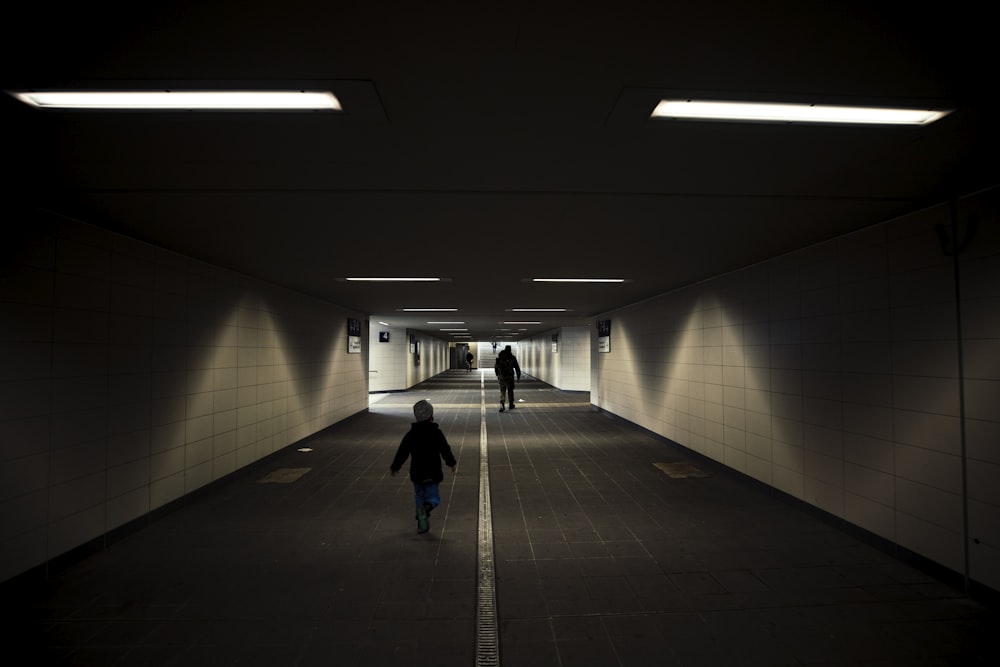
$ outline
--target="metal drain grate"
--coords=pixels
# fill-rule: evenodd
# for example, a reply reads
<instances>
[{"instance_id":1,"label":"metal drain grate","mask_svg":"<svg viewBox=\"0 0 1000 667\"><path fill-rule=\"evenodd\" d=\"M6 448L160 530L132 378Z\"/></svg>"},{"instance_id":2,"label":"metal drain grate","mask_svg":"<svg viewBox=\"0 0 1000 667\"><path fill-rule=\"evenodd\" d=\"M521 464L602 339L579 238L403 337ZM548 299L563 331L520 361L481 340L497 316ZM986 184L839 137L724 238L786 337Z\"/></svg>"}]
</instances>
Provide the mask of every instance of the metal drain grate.
<instances>
[{"instance_id":1,"label":"metal drain grate","mask_svg":"<svg viewBox=\"0 0 1000 667\"><path fill-rule=\"evenodd\" d=\"M485 393L483 392L481 408L479 523L478 554L477 630L476 635L476 665L480 667L495 667L500 664L499 659L498 624L495 591L495 571L487 441L485 414L486 408Z\"/></svg>"}]
</instances>

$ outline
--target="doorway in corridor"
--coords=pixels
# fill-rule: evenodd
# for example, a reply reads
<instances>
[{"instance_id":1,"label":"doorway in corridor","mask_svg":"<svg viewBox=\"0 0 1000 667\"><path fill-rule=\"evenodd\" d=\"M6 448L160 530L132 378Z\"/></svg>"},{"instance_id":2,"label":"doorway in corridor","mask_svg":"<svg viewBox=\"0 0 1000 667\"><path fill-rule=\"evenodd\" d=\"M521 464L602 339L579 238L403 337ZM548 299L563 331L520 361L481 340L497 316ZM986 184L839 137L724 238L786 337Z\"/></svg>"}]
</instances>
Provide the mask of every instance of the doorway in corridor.
<instances>
[{"instance_id":1,"label":"doorway in corridor","mask_svg":"<svg viewBox=\"0 0 1000 667\"><path fill-rule=\"evenodd\" d=\"M475 357L475 353L472 349L471 345L467 343L456 343L451 349L450 369L467 369L467 354L473 353L473 368L478 367Z\"/></svg>"}]
</instances>

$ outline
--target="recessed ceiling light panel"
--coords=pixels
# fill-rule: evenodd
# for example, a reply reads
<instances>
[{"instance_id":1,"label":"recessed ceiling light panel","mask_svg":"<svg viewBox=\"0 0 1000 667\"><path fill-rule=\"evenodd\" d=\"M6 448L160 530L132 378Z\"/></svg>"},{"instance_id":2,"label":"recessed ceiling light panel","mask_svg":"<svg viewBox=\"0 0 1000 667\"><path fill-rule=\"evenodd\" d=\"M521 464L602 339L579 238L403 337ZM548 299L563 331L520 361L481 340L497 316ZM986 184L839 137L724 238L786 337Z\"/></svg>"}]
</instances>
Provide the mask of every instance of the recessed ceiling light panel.
<instances>
[{"instance_id":1,"label":"recessed ceiling light panel","mask_svg":"<svg viewBox=\"0 0 1000 667\"><path fill-rule=\"evenodd\" d=\"M345 281L364 282L440 282L442 278L434 277L346 277Z\"/></svg>"},{"instance_id":2,"label":"recessed ceiling light panel","mask_svg":"<svg viewBox=\"0 0 1000 667\"><path fill-rule=\"evenodd\" d=\"M340 102L334 94L328 91L36 91L13 93L14 97L32 106L51 109L150 110L315 110L341 111Z\"/></svg>"},{"instance_id":3,"label":"recessed ceiling light panel","mask_svg":"<svg viewBox=\"0 0 1000 667\"><path fill-rule=\"evenodd\" d=\"M828 123L925 125L935 121L948 114L947 110L802 104L793 104L664 99L659 102L650 116L654 118L694 119L824 124Z\"/></svg>"},{"instance_id":4,"label":"recessed ceiling light panel","mask_svg":"<svg viewBox=\"0 0 1000 667\"><path fill-rule=\"evenodd\" d=\"M625 279L619 278L532 278L532 282L554 282L577 283L621 283L625 282Z\"/></svg>"}]
</instances>

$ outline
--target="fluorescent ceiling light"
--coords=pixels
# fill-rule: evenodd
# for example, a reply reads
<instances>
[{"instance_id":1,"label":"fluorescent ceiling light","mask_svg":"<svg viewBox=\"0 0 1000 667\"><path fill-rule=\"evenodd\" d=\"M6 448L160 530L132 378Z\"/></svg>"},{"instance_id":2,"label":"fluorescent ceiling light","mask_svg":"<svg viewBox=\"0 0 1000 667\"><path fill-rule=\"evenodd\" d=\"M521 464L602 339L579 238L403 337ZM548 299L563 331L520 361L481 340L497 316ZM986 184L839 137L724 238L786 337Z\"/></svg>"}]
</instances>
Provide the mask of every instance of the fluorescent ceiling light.
<instances>
[{"instance_id":1,"label":"fluorescent ceiling light","mask_svg":"<svg viewBox=\"0 0 1000 667\"><path fill-rule=\"evenodd\" d=\"M893 124L926 125L946 115L949 111L939 110L837 106L833 105L781 104L750 102L730 102L664 99L660 101L650 116L657 118L708 119L777 122L875 124Z\"/></svg>"},{"instance_id":2,"label":"fluorescent ceiling light","mask_svg":"<svg viewBox=\"0 0 1000 667\"><path fill-rule=\"evenodd\" d=\"M378 323L384 326L391 326L389 323L381 321L378 321Z\"/></svg>"},{"instance_id":3,"label":"fluorescent ceiling light","mask_svg":"<svg viewBox=\"0 0 1000 667\"><path fill-rule=\"evenodd\" d=\"M348 277L344 280L351 281L386 282L434 282L442 280L437 277Z\"/></svg>"},{"instance_id":4,"label":"fluorescent ceiling light","mask_svg":"<svg viewBox=\"0 0 1000 667\"><path fill-rule=\"evenodd\" d=\"M459 310L456 308L403 308L399 311L406 312L453 312Z\"/></svg>"},{"instance_id":5,"label":"fluorescent ceiling light","mask_svg":"<svg viewBox=\"0 0 1000 667\"><path fill-rule=\"evenodd\" d=\"M510 312L565 312L568 310L564 308L512 308Z\"/></svg>"},{"instance_id":6,"label":"fluorescent ceiling light","mask_svg":"<svg viewBox=\"0 0 1000 667\"><path fill-rule=\"evenodd\" d=\"M625 279L585 278L533 278L532 282L556 282L579 283L620 283L625 282Z\"/></svg>"},{"instance_id":7,"label":"fluorescent ceiling light","mask_svg":"<svg viewBox=\"0 0 1000 667\"><path fill-rule=\"evenodd\" d=\"M326 91L43 91L14 93L15 97L25 103L42 108L78 109L191 110L322 110L341 111L341 106L335 95Z\"/></svg>"}]
</instances>

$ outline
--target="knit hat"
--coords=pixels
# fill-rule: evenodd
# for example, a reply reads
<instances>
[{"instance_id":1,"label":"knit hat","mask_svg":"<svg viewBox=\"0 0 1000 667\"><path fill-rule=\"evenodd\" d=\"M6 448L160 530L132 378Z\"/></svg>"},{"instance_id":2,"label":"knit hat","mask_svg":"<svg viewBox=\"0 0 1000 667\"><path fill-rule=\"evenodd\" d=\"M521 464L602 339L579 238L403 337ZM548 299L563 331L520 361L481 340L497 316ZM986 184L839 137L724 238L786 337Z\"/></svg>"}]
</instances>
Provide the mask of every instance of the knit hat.
<instances>
[{"instance_id":1,"label":"knit hat","mask_svg":"<svg viewBox=\"0 0 1000 667\"><path fill-rule=\"evenodd\" d=\"M431 419L433 416L433 406L426 400L421 400L414 404L413 409L414 415L417 421L425 421Z\"/></svg>"}]
</instances>

